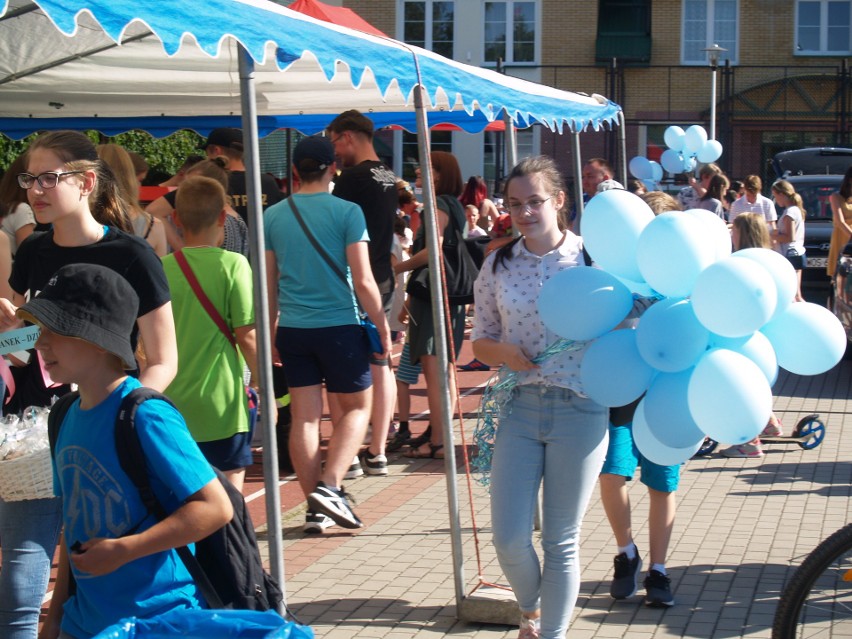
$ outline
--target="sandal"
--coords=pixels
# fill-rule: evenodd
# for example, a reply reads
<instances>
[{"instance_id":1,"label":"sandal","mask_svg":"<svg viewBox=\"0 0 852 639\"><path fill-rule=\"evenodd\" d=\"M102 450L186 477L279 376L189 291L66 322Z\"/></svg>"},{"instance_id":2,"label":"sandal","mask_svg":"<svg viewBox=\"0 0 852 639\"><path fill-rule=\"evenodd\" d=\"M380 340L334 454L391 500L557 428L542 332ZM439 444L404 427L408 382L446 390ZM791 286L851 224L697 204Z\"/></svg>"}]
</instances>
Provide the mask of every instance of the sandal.
<instances>
[{"instance_id":1,"label":"sandal","mask_svg":"<svg viewBox=\"0 0 852 639\"><path fill-rule=\"evenodd\" d=\"M429 453L422 453L419 448L415 448L403 454L404 457L414 459L443 459L443 455L439 457L436 455L444 448L444 444L433 444L430 442L428 443L429 449Z\"/></svg>"},{"instance_id":2,"label":"sandal","mask_svg":"<svg viewBox=\"0 0 852 639\"><path fill-rule=\"evenodd\" d=\"M429 442L431 438L431 424L429 424L422 434L414 438L409 439L406 444L413 449L416 449Z\"/></svg>"},{"instance_id":3,"label":"sandal","mask_svg":"<svg viewBox=\"0 0 852 639\"><path fill-rule=\"evenodd\" d=\"M411 439L411 435L410 431L398 431L390 442L386 446L386 452L395 452L399 450L404 446L410 443Z\"/></svg>"}]
</instances>

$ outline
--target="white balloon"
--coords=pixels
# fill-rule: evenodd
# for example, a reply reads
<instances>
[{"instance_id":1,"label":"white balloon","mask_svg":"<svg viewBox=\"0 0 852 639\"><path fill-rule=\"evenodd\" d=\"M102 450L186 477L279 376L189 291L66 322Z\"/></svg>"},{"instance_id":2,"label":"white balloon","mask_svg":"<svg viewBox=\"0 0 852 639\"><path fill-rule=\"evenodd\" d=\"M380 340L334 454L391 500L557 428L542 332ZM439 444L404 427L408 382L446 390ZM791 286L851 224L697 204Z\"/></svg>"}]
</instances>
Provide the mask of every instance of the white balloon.
<instances>
[{"instance_id":1,"label":"white balloon","mask_svg":"<svg viewBox=\"0 0 852 639\"><path fill-rule=\"evenodd\" d=\"M581 232L585 247L597 265L614 275L632 280L639 281L643 279L636 262L636 246L640 233L654 218L654 214L647 204L639 197L625 190L611 189L598 194L591 198L584 210L581 220Z\"/></svg>"}]
</instances>

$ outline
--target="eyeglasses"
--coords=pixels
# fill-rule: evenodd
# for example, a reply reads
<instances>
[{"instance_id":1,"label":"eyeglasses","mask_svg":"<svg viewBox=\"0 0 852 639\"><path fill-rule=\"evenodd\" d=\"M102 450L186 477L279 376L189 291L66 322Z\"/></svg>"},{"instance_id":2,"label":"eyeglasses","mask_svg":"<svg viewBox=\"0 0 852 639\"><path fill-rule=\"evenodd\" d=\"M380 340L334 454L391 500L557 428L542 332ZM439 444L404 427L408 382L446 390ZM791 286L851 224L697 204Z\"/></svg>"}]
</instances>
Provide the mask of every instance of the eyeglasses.
<instances>
[{"instance_id":1,"label":"eyeglasses","mask_svg":"<svg viewBox=\"0 0 852 639\"><path fill-rule=\"evenodd\" d=\"M62 177L69 175L86 173L83 169L75 171L57 172L45 172L36 176L26 173L22 173L18 174L17 179L19 186L24 189L31 189L37 181L41 189L51 189L56 187Z\"/></svg>"},{"instance_id":2,"label":"eyeglasses","mask_svg":"<svg viewBox=\"0 0 852 639\"><path fill-rule=\"evenodd\" d=\"M545 199L532 199L524 203L511 203L507 207L511 214L519 214L527 210L533 213L540 212L541 209L546 202L552 199L552 196Z\"/></svg>"}]
</instances>

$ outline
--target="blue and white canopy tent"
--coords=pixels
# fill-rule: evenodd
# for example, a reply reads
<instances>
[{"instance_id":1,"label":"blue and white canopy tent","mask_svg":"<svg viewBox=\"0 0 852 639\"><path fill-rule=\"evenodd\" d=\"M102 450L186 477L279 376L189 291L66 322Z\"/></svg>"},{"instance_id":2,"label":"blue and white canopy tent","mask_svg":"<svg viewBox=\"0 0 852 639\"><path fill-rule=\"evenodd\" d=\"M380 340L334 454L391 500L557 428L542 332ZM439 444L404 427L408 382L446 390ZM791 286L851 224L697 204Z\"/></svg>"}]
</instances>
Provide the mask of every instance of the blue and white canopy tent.
<instances>
[{"instance_id":1,"label":"blue and white canopy tent","mask_svg":"<svg viewBox=\"0 0 852 639\"><path fill-rule=\"evenodd\" d=\"M431 184L426 131L430 124L450 122L469 132L480 131L490 122L503 116L519 127L540 124L552 130L577 132L618 124L621 107L601 97L567 92L463 64L413 46L326 23L263 0L0 0L0 132L15 139L45 129L93 129L109 134L140 128L160 137L185 127L203 134L218 126L242 126L246 137L249 207L258 327L264 428L265 478L272 574L284 582L274 416L265 274L264 251L259 201L258 136L288 126L306 133L321 131L344 106L366 112L379 127L394 124L419 133L424 183ZM427 232L439 353L446 354L442 297L432 189L425 189ZM457 603L464 599L460 529L454 480L448 482ZM442 414L446 437L451 437L452 412L447 390ZM455 460L450 446L445 464L451 479L455 476ZM440 379L449 380L448 371L442 370ZM446 356L437 359L446 368Z\"/></svg>"}]
</instances>

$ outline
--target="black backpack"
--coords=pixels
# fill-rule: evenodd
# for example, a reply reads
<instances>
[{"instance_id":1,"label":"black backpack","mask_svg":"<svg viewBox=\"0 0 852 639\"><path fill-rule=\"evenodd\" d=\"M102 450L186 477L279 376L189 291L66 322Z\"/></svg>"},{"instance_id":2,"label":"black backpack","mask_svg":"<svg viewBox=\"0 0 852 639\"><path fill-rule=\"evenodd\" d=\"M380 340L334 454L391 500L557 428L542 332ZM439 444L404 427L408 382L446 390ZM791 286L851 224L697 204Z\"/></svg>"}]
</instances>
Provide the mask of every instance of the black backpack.
<instances>
[{"instance_id":1,"label":"black backpack","mask_svg":"<svg viewBox=\"0 0 852 639\"><path fill-rule=\"evenodd\" d=\"M234 516L230 522L209 536L195 544L195 556L184 546L176 549L210 609L270 610L280 611L284 594L275 579L263 568L252 521L243 496L218 469L213 468L232 502ZM141 387L135 389L122 399L115 423L116 448L121 467L137 488L148 511L160 521L168 515L153 493L145 467L145 456L136 432L135 415L142 402L154 398L173 404L166 396L150 388ZM66 413L79 394L75 392L62 396L51 408L48 419L48 429L51 453L54 453L60 427Z\"/></svg>"}]
</instances>

